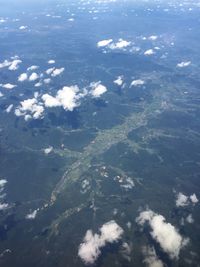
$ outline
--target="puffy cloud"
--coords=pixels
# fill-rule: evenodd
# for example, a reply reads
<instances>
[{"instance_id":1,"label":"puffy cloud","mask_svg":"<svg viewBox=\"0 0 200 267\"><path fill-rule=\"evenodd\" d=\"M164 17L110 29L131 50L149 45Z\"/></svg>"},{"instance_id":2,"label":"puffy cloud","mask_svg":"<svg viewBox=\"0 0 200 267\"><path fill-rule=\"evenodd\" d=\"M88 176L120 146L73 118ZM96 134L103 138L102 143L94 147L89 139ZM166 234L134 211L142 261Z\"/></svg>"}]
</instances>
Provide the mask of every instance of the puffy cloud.
<instances>
[{"instance_id":1,"label":"puffy cloud","mask_svg":"<svg viewBox=\"0 0 200 267\"><path fill-rule=\"evenodd\" d=\"M46 70L46 74L49 75L55 70L55 67L51 67L53 68L50 68Z\"/></svg>"},{"instance_id":2,"label":"puffy cloud","mask_svg":"<svg viewBox=\"0 0 200 267\"><path fill-rule=\"evenodd\" d=\"M123 229L114 221L110 221L106 223L100 228L100 234L93 234L92 230L88 230L84 238L83 243L80 244L78 254L81 259L87 264L91 264L95 263L95 262L101 253L101 248L103 248L106 244L107 243L112 243L116 242L120 240L123 233Z\"/></svg>"},{"instance_id":3,"label":"puffy cloud","mask_svg":"<svg viewBox=\"0 0 200 267\"><path fill-rule=\"evenodd\" d=\"M149 49L145 51L144 54L145 55L150 56L148 55L153 55L155 53L153 49Z\"/></svg>"},{"instance_id":4,"label":"puffy cloud","mask_svg":"<svg viewBox=\"0 0 200 267\"><path fill-rule=\"evenodd\" d=\"M42 97L43 102L44 100L44 105L47 107L56 107L61 105L61 104L57 98L52 96L48 94L44 94Z\"/></svg>"},{"instance_id":5,"label":"puffy cloud","mask_svg":"<svg viewBox=\"0 0 200 267\"><path fill-rule=\"evenodd\" d=\"M48 61L48 64L55 64L55 60L52 60L52 59Z\"/></svg>"},{"instance_id":6,"label":"puffy cloud","mask_svg":"<svg viewBox=\"0 0 200 267\"><path fill-rule=\"evenodd\" d=\"M65 68L57 68L55 69L54 69L51 75L53 77L55 77L59 75L63 72L64 72Z\"/></svg>"},{"instance_id":7,"label":"puffy cloud","mask_svg":"<svg viewBox=\"0 0 200 267\"><path fill-rule=\"evenodd\" d=\"M186 218L186 222L190 223L194 223L194 220L192 214L189 214Z\"/></svg>"},{"instance_id":8,"label":"puffy cloud","mask_svg":"<svg viewBox=\"0 0 200 267\"><path fill-rule=\"evenodd\" d=\"M24 30L28 28L29 27L23 25L19 27L20 30Z\"/></svg>"},{"instance_id":9,"label":"puffy cloud","mask_svg":"<svg viewBox=\"0 0 200 267\"><path fill-rule=\"evenodd\" d=\"M25 73L24 73L20 74L20 76L18 77L18 81L22 82L28 79L28 75Z\"/></svg>"},{"instance_id":10,"label":"puffy cloud","mask_svg":"<svg viewBox=\"0 0 200 267\"><path fill-rule=\"evenodd\" d=\"M166 220L163 216L156 213L151 210L148 210L141 212L139 216L136 218L136 222L143 227L145 223L148 223L151 228L151 232L150 233L153 239L158 242L158 243L164 252L168 254L171 259L178 259L180 251L187 243L188 239L183 238L179 233L177 229L171 224L166 222Z\"/></svg>"},{"instance_id":11,"label":"puffy cloud","mask_svg":"<svg viewBox=\"0 0 200 267\"><path fill-rule=\"evenodd\" d=\"M66 110L73 111L75 107L79 106L79 102L78 101L80 98L79 92L79 88L76 86L72 86L68 87L66 86L59 90L58 91L55 97L52 96L48 94L44 94L42 97L43 102L44 100L44 105L47 107L54 107L61 106Z\"/></svg>"},{"instance_id":12,"label":"puffy cloud","mask_svg":"<svg viewBox=\"0 0 200 267\"><path fill-rule=\"evenodd\" d=\"M197 198L195 193L191 195L190 198L191 202L194 204L195 204L199 202L198 198Z\"/></svg>"},{"instance_id":13,"label":"puffy cloud","mask_svg":"<svg viewBox=\"0 0 200 267\"><path fill-rule=\"evenodd\" d=\"M38 209L37 209L32 212L26 215L26 219L32 220L36 218L38 211Z\"/></svg>"},{"instance_id":14,"label":"puffy cloud","mask_svg":"<svg viewBox=\"0 0 200 267\"><path fill-rule=\"evenodd\" d=\"M195 193L189 196L184 195L184 194L180 192L177 194L176 201L176 205L177 207L181 207L188 206L191 202L194 205L198 203L199 200L198 199Z\"/></svg>"},{"instance_id":15,"label":"puffy cloud","mask_svg":"<svg viewBox=\"0 0 200 267\"><path fill-rule=\"evenodd\" d=\"M6 84L0 84L1 87L6 89L11 90L17 86L9 83Z\"/></svg>"},{"instance_id":16,"label":"puffy cloud","mask_svg":"<svg viewBox=\"0 0 200 267\"><path fill-rule=\"evenodd\" d=\"M8 61L9 60L4 60L4 62L0 63L0 68L4 68L10 66L12 62Z\"/></svg>"},{"instance_id":17,"label":"puffy cloud","mask_svg":"<svg viewBox=\"0 0 200 267\"><path fill-rule=\"evenodd\" d=\"M133 86L140 86L145 84L145 82L143 80L139 79L135 80L132 81L130 86L132 87Z\"/></svg>"},{"instance_id":18,"label":"puffy cloud","mask_svg":"<svg viewBox=\"0 0 200 267\"><path fill-rule=\"evenodd\" d=\"M143 247L142 251L145 257L144 261L143 262L147 265L145 266L152 267L164 267L164 265L162 261L160 260L156 254L155 249L152 247L146 246L148 247Z\"/></svg>"},{"instance_id":19,"label":"puffy cloud","mask_svg":"<svg viewBox=\"0 0 200 267\"><path fill-rule=\"evenodd\" d=\"M113 81L116 85L121 86L122 86L123 82L123 76L118 76L116 80Z\"/></svg>"},{"instance_id":20,"label":"puffy cloud","mask_svg":"<svg viewBox=\"0 0 200 267\"><path fill-rule=\"evenodd\" d=\"M188 199L188 197L182 193L178 193L176 201L176 206L179 207L183 207L188 205L189 204Z\"/></svg>"},{"instance_id":21,"label":"puffy cloud","mask_svg":"<svg viewBox=\"0 0 200 267\"><path fill-rule=\"evenodd\" d=\"M39 68L39 66L35 65L33 65L29 67L28 66L27 71L33 71Z\"/></svg>"},{"instance_id":22,"label":"puffy cloud","mask_svg":"<svg viewBox=\"0 0 200 267\"><path fill-rule=\"evenodd\" d=\"M181 68L188 67L191 63L191 61L184 61L177 64L178 69L179 68Z\"/></svg>"},{"instance_id":23,"label":"puffy cloud","mask_svg":"<svg viewBox=\"0 0 200 267\"><path fill-rule=\"evenodd\" d=\"M113 50L116 49L121 49L125 48L131 44L131 42L129 42L120 38L118 41L119 42L109 44L109 48Z\"/></svg>"},{"instance_id":24,"label":"puffy cloud","mask_svg":"<svg viewBox=\"0 0 200 267\"><path fill-rule=\"evenodd\" d=\"M90 92L90 93L94 98L98 98L107 91L107 88L103 85L102 85L100 81L98 82L94 82L90 84L90 86L92 89Z\"/></svg>"},{"instance_id":25,"label":"puffy cloud","mask_svg":"<svg viewBox=\"0 0 200 267\"><path fill-rule=\"evenodd\" d=\"M0 189L2 189L5 185L7 182L7 180L5 179L0 179Z\"/></svg>"},{"instance_id":26,"label":"puffy cloud","mask_svg":"<svg viewBox=\"0 0 200 267\"><path fill-rule=\"evenodd\" d=\"M18 59L14 59L11 63L8 69L13 71L18 69L19 68L19 64L23 62L22 61Z\"/></svg>"},{"instance_id":27,"label":"puffy cloud","mask_svg":"<svg viewBox=\"0 0 200 267\"><path fill-rule=\"evenodd\" d=\"M69 86L71 87L64 86L63 89L59 90L57 93L56 97L65 110L73 111L73 109L79 105L78 101L80 97L79 98L78 91L79 93L79 88L76 86Z\"/></svg>"},{"instance_id":28,"label":"puffy cloud","mask_svg":"<svg viewBox=\"0 0 200 267\"><path fill-rule=\"evenodd\" d=\"M104 47L110 44L113 40L111 39L106 39L108 40L103 40L98 42L97 45L99 47Z\"/></svg>"},{"instance_id":29,"label":"puffy cloud","mask_svg":"<svg viewBox=\"0 0 200 267\"><path fill-rule=\"evenodd\" d=\"M152 35L147 38L152 41L153 41L157 40L158 36L156 35Z\"/></svg>"},{"instance_id":30,"label":"puffy cloud","mask_svg":"<svg viewBox=\"0 0 200 267\"><path fill-rule=\"evenodd\" d=\"M28 99L20 102L20 106L16 109L15 110L15 115L18 116L24 116L25 120L31 119L31 118L35 119L39 119L43 117L44 107L43 107L40 102L39 104L36 98L31 98L33 99Z\"/></svg>"},{"instance_id":31,"label":"puffy cloud","mask_svg":"<svg viewBox=\"0 0 200 267\"><path fill-rule=\"evenodd\" d=\"M30 75L29 80L30 81L34 81L38 79L39 77L40 76L36 73L34 72Z\"/></svg>"},{"instance_id":32,"label":"puffy cloud","mask_svg":"<svg viewBox=\"0 0 200 267\"><path fill-rule=\"evenodd\" d=\"M13 107L13 104L11 104L6 108L6 112L9 113L10 113Z\"/></svg>"},{"instance_id":33,"label":"puffy cloud","mask_svg":"<svg viewBox=\"0 0 200 267\"><path fill-rule=\"evenodd\" d=\"M0 211L4 210L8 208L9 208L9 204L7 203L2 203L2 202L4 199L6 195L4 192L5 185L7 184L7 180L5 179L0 179L0 201L1 199L0 206Z\"/></svg>"},{"instance_id":34,"label":"puffy cloud","mask_svg":"<svg viewBox=\"0 0 200 267\"><path fill-rule=\"evenodd\" d=\"M49 147L44 149L44 153L47 155L51 153L53 151L53 147L51 146Z\"/></svg>"}]
</instances>

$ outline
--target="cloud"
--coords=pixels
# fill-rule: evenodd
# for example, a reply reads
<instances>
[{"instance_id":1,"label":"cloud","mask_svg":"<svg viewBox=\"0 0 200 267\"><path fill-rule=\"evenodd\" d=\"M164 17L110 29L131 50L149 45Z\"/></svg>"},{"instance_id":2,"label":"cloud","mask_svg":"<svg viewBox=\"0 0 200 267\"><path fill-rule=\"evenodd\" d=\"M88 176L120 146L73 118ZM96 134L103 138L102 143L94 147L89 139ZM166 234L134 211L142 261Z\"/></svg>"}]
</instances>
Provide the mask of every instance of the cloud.
<instances>
[{"instance_id":1,"label":"cloud","mask_svg":"<svg viewBox=\"0 0 200 267\"><path fill-rule=\"evenodd\" d=\"M164 267L164 265L162 261L160 260L156 254L155 249L152 247L146 246L148 247L143 247L142 251L145 257L144 261L143 262L147 265L145 266L152 267Z\"/></svg>"},{"instance_id":2,"label":"cloud","mask_svg":"<svg viewBox=\"0 0 200 267\"><path fill-rule=\"evenodd\" d=\"M177 229L171 224L166 222L166 220L163 216L156 213L151 210L148 210L141 212L139 216L136 218L136 222L143 227L145 223L148 223L151 229L150 233L152 237L160 246L164 252L168 254L168 256L172 259L178 259L179 257L180 250L187 244L188 240L188 239L183 238L179 233Z\"/></svg>"},{"instance_id":3,"label":"cloud","mask_svg":"<svg viewBox=\"0 0 200 267\"><path fill-rule=\"evenodd\" d=\"M19 68L19 64L23 62L22 61L18 59L16 59L12 61L8 69L12 71L17 70Z\"/></svg>"},{"instance_id":4,"label":"cloud","mask_svg":"<svg viewBox=\"0 0 200 267\"><path fill-rule=\"evenodd\" d=\"M13 104L11 104L6 108L6 112L9 113L10 113L13 107Z\"/></svg>"},{"instance_id":5,"label":"cloud","mask_svg":"<svg viewBox=\"0 0 200 267\"><path fill-rule=\"evenodd\" d=\"M35 219L37 215L38 211L38 209L37 209L32 212L28 214L27 214L25 218L31 220Z\"/></svg>"},{"instance_id":6,"label":"cloud","mask_svg":"<svg viewBox=\"0 0 200 267\"><path fill-rule=\"evenodd\" d=\"M100 234L93 234L92 230L88 230L84 238L83 243L80 244L78 254L81 259L87 264L91 264L95 263L95 262L101 253L101 248L102 248L108 243L112 243L116 242L120 240L123 233L123 229L114 221L110 221L106 223L100 228Z\"/></svg>"},{"instance_id":7,"label":"cloud","mask_svg":"<svg viewBox=\"0 0 200 267\"><path fill-rule=\"evenodd\" d=\"M35 65L33 65L29 67L28 66L27 71L33 71L39 68L39 66Z\"/></svg>"},{"instance_id":8,"label":"cloud","mask_svg":"<svg viewBox=\"0 0 200 267\"><path fill-rule=\"evenodd\" d=\"M20 30L24 30L28 28L29 27L23 25L19 27Z\"/></svg>"},{"instance_id":9,"label":"cloud","mask_svg":"<svg viewBox=\"0 0 200 267\"><path fill-rule=\"evenodd\" d=\"M158 36L156 35L152 35L147 38L152 41L153 41L157 40Z\"/></svg>"},{"instance_id":10,"label":"cloud","mask_svg":"<svg viewBox=\"0 0 200 267\"><path fill-rule=\"evenodd\" d=\"M115 80L112 82L119 86L122 86L123 82L123 76L118 76L116 80Z\"/></svg>"},{"instance_id":11,"label":"cloud","mask_svg":"<svg viewBox=\"0 0 200 267\"><path fill-rule=\"evenodd\" d=\"M44 153L47 155L51 153L53 151L53 147L51 146L49 147L44 149Z\"/></svg>"},{"instance_id":12,"label":"cloud","mask_svg":"<svg viewBox=\"0 0 200 267\"><path fill-rule=\"evenodd\" d=\"M24 73L20 74L20 76L18 77L18 81L21 82L22 82L28 79L28 75L25 73Z\"/></svg>"},{"instance_id":13,"label":"cloud","mask_svg":"<svg viewBox=\"0 0 200 267\"><path fill-rule=\"evenodd\" d=\"M31 98L33 99L28 99L20 102L20 106L19 107L15 109L15 115L18 116L24 116L25 120L28 120L32 118L35 119L39 119L43 117L44 107L43 107L40 102L39 104L36 98Z\"/></svg>"},{"instance_id":14,"label":"cloud","mask_svg":"<svg viewBox=\"0 0 200 267\"><path fill-rule=\"evenodd\" d=\"M16 85L8 83L6 84L0 84L1 87L6 89L11 90L16 87Z\"/></svg>"},{"instance_id":15,"label":"cloud","mask_svg":"<svg viewBox=\"0 0 200 267\"><path fill-rule=\"evenodd\" d=\"M108 40L103 40L98 42L97 45L99 47L104 47L110 44L113 40L111 39L106 39Z\"/></svg>"},{"instance_id":16,"label":"cloud","mask_svg":"<svg viewBox=\"0 0 200 267\"><path fill-rule=\"evenodd\" d=\"M55 64L55 60L52 60L52 59L48 61L48 64Z\"/></svg>"},{"instance_id":17,"label":"cloud","mask_svg":"<svg viewBox=\"0 0 200 267\"><path fill-rule=\"evenodd\" d=\"M181 68L188 67L191 63L191 61L184 61L177 64L178 69L179 68Z\"/></svg>"},{"instance_id":18,"label":"cloud","mask_svg":"<svg viewBox=\"0 0 200 267\"><path fill-rule=\"evenodd\" d=\"M44 100L44 105L47 107L56 107L61 106L66 110L73 111L75 107L79 106L79 104L78 100L79 100L81 96L79 94L79 88L76 86L69 86L71 87L64 86L60 91L59 89L55 97L52 96L48 94L44 94L42 97L43 102Z\"/></svg>"},{"instance_id":19,"label":"cloud","mask_svg":"<svg viewBox=\"0 0 200 267\"><path fill-rule=\"evenodd\" d=\"M7 180L5 179L0 179L0 201L1 199L0 206L0 211L4 210L8 208L9 208L9 204L8 203L4 203L2 202L4 199L6 195L6 193L4 193L4 189L6 184L7 184Z\"/></svg>"},{"instance_id":20,"label":"cloud","mask_svg":"<svg viewBox=\"0 0 200 267\"><path fill-rule=\"evenodd\" d=\"M51 75L53 77L55 77L59 75L63 72L64 72L65 68L56 68L58 69L54 69Z\"/></svg>"},{"instance_id":21,"label":"cloud","mask_svg":"<svg viewBox=\"0 0 200 267\"><path fill-rule=\"evenodd\" d=\"M186 222L191 223L189 224L194 223L194 220L192 214L189 214L186 218Z\"/></svg>"},{"instance_id":22,"label":"cloud","mask_svg":"<svg viewBox=\"0 0 200 267\"><path fill-rule=\"evenodd\" d=\"M188 205L189 204L188 199L188 197L182 193L178 193L176 201L176 206L179 207L183 207Z\"/></svg>"},{"instance_id":23,"label":"cloud","mask_svg":"<svg viewBox=\"0 0 200 267\"><path fill-rule=\"evenodd\" d=\"M94 98L98 98L107 91L107 89L103 84L102 86L101 81L97 82L94 82L90 84L90 86L92 89L90 92L90 93Z\"/></svg>"},{"instance_id":24,"label":"cloud","mask_svg":"<svg viewBox=\"0 0 200 267\"><path fill-rule=\"evenodd\" d=\"M124 40L120 38L118 41L119 42L109 44L109 48L113 50L116 49L122 49L128 47L131 43L131 42Z\"/></svg>"},{"instance_id":25,"label":"cloud","mask_svg":"<svg viewBox=\"0 0 200 267\"><path fill-rule=\"evenodd\" d=\"M144 54L145 55L147 56L152 55L155 53L153 49L149 49L145 51Z\"/></svg>"},{"instance_id":26,"label":"cloud","mask_svg":"<svg viewBox=\"0 0 200 267\"><path fill-rule=\"evenodd\" d=\"M191 202L194 205L198 203L199 200L198 199L195 193L191 194L193 195L187 196L182 193L180 191L177 195L176 200L176 206L179 207L183 207L188 206Z\"/></svg>"},{"instance_id":27,"label":"cloud","mask_svg":"<svg viewBox=\"0 0 200 267\"><path fill-rule=\"evenodd\" d=\"M198 198L197 198L195 193L191 195L190 194L190 199L193 204L195 204L199 202Z\"/></svg>"},{"instance_id":28,"label":"cloud","mask_svg":"<svg viewBox=\"0 0 200 267\"><path fill-rule=\"evenodd\" d=\"M135 80L134 79L131 83L130 87L135 86L140 86L145 84L145 82L143 80L139 79Z\"/></svg>"},{"instance_id":29,"label":"cloud","mask_svg":"<svg viewBox=\"0 0 200 267\"><path fill-rule=\"evenodd\" d=\"M30 81L34 81L38 79L39 79L39 75L36 73L34 72L30 75L29 80Z\"/></svg>"},{"instance_id":30,"label":"cloud","mask_svg":"<svg viewBox=\"0 0 200 267\"><path fill-rule=\"evenodd\" d=\"M7 182L7 180L5 179L0 179L0 189L4 188L4 187Z\"/></svg>"},{"instance_id":31,"label":"cloud","mask_svg":"<svg viewBox=\"0 0 200 267\"><path fill-rule=\"evenodd\" d=\"M55 67L51 67L53 68L50 68L46 70L46 74L49 75L55 70Z\"/></svg>"}]
</instances>

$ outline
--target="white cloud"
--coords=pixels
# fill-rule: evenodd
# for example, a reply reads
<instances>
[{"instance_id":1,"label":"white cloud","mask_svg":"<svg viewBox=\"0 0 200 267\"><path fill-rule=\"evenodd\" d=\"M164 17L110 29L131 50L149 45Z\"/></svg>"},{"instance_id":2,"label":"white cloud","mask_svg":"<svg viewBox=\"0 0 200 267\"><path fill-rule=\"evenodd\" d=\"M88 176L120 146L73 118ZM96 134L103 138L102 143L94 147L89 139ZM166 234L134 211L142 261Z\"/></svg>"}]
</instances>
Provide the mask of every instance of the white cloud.
<instances>
[{"instance_id":1,"label":"white cloud","mask_svg":"<svg viewBox=\"0 0 200 267\"><path fill-rule=\"evenodd\" d=\"M78 254L81 259L87 264L91 264L95 263L95 262L101 253L101 248L103 248L106 244L107 243L112 243L116 242L120 240L123 233L123 229L114 221L110 221L106 223L100 228L100 234L93 234L91 230L87 231L83 241L84 242L80 244Z\"/></svg>"},{"instance_id":2,"label":"white cloud","mask_svg":"<svg viewBox=\"0 0 200 267\"><path fill-rule=\"evenodd\" d=\"M53 151L53 147L51 146L49 147L44 149L44 153L47 155L51 153Z\"/></svg>"},{"instance_id":3,"label":"white cloud","mask_svg":"<svg viewBox=\"0 0 200 267\"><path fill-rule=\"evenodd\" d=\"M3 188L7 182L7 180L5 179L0 179L0 188Z\"/></svg>"},{"instance_id":4,"label":"white cloud","mask_svg":"<svg viewBox=\"0 0 200 267\"><path fill-rule=\"evenodd\" d=\"M22 82L28 79L28 75L25 73L24 73L20 74L20 76L18 77L18 81Z\"/></svg>"},{"instance_id":5,"label":"white cloud","mask_svg":"<svg viewBox=\"0 0 200 267\"><path fill-rule=\"evenodd\" d=\"M47 78L42 81L46 84L47 84L51 83L51 79L49 78Z\"/></svg>"},{"instance_id":6,"label":"white cloud","mask_svg":"<svg viewBox=\"0 0 200 267\"><path fill-rule=\"evenodd\" d=\"M31 98L33 99L28 99L20 102L20 106L16 109L15 110L15 115L18 116L24 116L25 120L32 118L35 119L39 119L43 117L44 107L43 107L40 102L39 104L36 98Z\"/></svg>"},{"instance_id":7,"label":"white cloud","mask_svg":"<svg viewBox=\"0 0 200 267\"><path fill-rule=\"evenodd\" d=\"M116 49L121 49L125 48L131 44L131 42L124 40L120 38L118 41L119 42L109 44L109 48L113 50Z\"/></svg>"},{"instance_id":8,"label":"white cloud","mask_svg":"<svg viewBox=\"0 0 200 267\"><path fill-rule=\"evenodd\" d=\"M187 206L191 203L195 205L196 204L197 204L199 200L197 199L199 198L197 198L195 193L189 196L187 196L180 192L180 193L177 194L176 202L176 206L178 207L182 207Z\"/></svg>"},{"instance_id":9,"label":"white cloud","mask_svg":"<svg viewBox=\"0 0 200 267\"><path fill-rule=\"evenodd\" d=\"M189 214L186 218L186 222L191 223L189 224L194 223L194 218L193 220L192 214Z\"/></svg>"},{"instance_id":10,"label":"white cloud","mask_svg":"<svg viewBox=\"0 0 200 267\"><path fill-rule=\"evenodd\" d=\"M144 54L145 55L147 56L152 55L155 53L153 49L149 49L145 51Z\"/></svg>"},{"instance_id":11,"label":"white cloud","mask_svg":"<svg viewBox=\"0 0 200 267\"><path fill-rule=\"evenodd\" d=\"M152 247L146 246L148 247L143 247L142 251L145 257L144 261L143 262L147 265L145 266L152 267L164 267L164 265L162 261L160 260L156 254L155 249Z\"/></svg>"},{"instance_id":12,"label":"white cloud","mask_svg":"<svg viewBox=\"0 0 200 267\"><path fill-rule=\"evenodd\" d=\"M190 199L193 204L195 204L199 202L198 198L197 198L195 193L191 195L190 194Z\"/></svg>"},{"instance_id":13,"label":"white cloud","mask_svg":"<svg viewBox=\"0 0 200 267\"><path fill-rule=\"evenodd\" d=\"M38 209L37 209L32 212L26 215L26 219L32 220L36 218L38 211Z\"/></svg>"},{"instance_id":14,"label":"white cloud","mask_svg":"<svg viewBox=\"0 0 200 267\"><path fill-rule=\"evenodd\" d=\"M122 86L123 82L123 76L118 76L116 80L115 80L112 82L119 86Z\"/></svg>"},{"instance_id":15,"label":"white cloud","mask_svg":"<svg viewBox=\"0 0 200 267\"><path fill-rule=\"evenodd\" d=\"M44 105L47 107L56 107L61 106L66 110L73 111L75 107L79 106L79 102L78 101L80 98L79 92L79 88L76 86L72 86L68 87L66 86L59 90L58 91L55 97L52 96L48 94L44 94L42 97L43 102L44 100Z\"/></svg>"},{"instance_id":16,"label":"white cloud","mask_svg":"<svg viewBox=\"0 0 200 267\"><path fill-rule=\"evenodd\" d=\"M55 70L55 67L51 67L53 68L50 68L46 70L46 74L49 75Z\"/></svg>"},{"instance_id":17,"label":"white cloud","mask_svg":"<svg viewBox=\"0 0 200 267\"><path fill-rule=\"evenodd\" d=\"M132 81L130 86L132 87L133 86L140 86L145 84L145 82L143 80L139 79L135 80Z\"/></svg>"},{"instance_id":18,"label":"white cloud","mask_svg":"<svg viewBox=\"0 0 200 267\"><path fill-rule=\"evenodd\" d=\"M54 69L51 75L53 77L55 77L59 75L63 72L64 72L65 68L56 68L58 69Z\"/></svg>"},{"instance_id":19,"label":"white cloud","mask_svg":"<svg viewBox=\"0 0 200 267\"><path fill-rule=\"evenodd\" d=\"M176 206L179 207L183 207L188 205L189 204L188 199L188 197L187 196L180 192L181 193L178 193L176 201Z\"/></svg>"},{"instance_id":20,"label":"white cloud","mask_svg":"<svg viewBox=\"0 0 200 267\"><path fill-rule=\"evenodd\" d=\"M18 69L19 68L19 64L23 62L22 61L18 59L14 59L11 63L8 69L13 71Z\"/></svg>"},{"instance_id":21,"label":"white cloud","mask_svg":"<svg viewBox=\"0 0 200 267\"><path fill-rule=\"evenodd\" d=\"M27 71L33 71L39 68L39 66L35 65L33 65L29 67L28 66Z\"/></svg>"},{"instance_id":22,"label":"white cloud","mask_svg":"<svg viewBox=\"0 0 200 267\"><path fill-rule=\"evenodd\" d=\"M23 25L19 27L20 30L24 30L28 28L29 27Z\"/></svg>"},{"instance_id":23,"label":"white cloud","mask_svg":"<svg viewBox=\"0 0 200 267\"><path fill-rule=\"evenodd\" d=\"M43 102L44 100L44 105L47 107L51 107L49 108L54 107L61 106L61 104L57 98L52 96L48 94L44 94L42 97Z\"/></svg>"},{"instance_id":24,"label":"white cloud","mask_svg":"<svg viewBox=\"0 0 200 267\"><path fill-rule=\"evenodd\" d=\"M97 45L99 47L104 47L110 44L113 40L111 39L106 39L108 40L103 40L98 42Z\"/></svg>"},{"instance_id":25,"label":"white cloud","mask_svg":"<svg viewBox=\"0 0 200 267\"><path fill-rule=\"evenodd\" d=\"M9 204L5 203L0 203L0 209L1 211L6 209L9 208Z\"/></svg>"},{"instance_id":26,"label":"white cloud","mask_svg":"<svg viewBox=\"0 0 200 267\"><path fill-rule=\"evenodd\" d=\"M1 93L3 92L0 92L0 97L1 97L5 96Z\"/></svg>"},{"instance_id":27,"label":"white cloud","mask_svg":"<svg viewBox=\"0 0 200 267\"><path fill-rule=\"evenodd\" d=\"M38 79L39 77L40 76L36 73L34 72L30 75L29 80L30 81L34 81Z\"/></svg>"},{"instance_id":28,"label":"white cloud","mask_svg":"<svg viewBox=\"0 0 200 267\"><path fill-rule=\"evenodd\" d=\"M6 89L11 90L16 87L16 85L8 83L6 84L1 84L0 86Z\"/></svg>"},{"instance_id":29,"label":"white cloud","mask_svg":"<svg viewBox=\"0 0 200 267\"><path fill-rule=\"evenodd\" d=\"M10 113L13 107L13 104L11 104L6 108L6 112L9 113Z\"/></svg>"},{"instance_id":30,"label":"white cloud","mask_svg":"<svg viewBox=\"0 0 200 267\"><path fill-rule=\"evenodd\" d=\"M178 62L177 67L181 68L188 67L191 63L191 61L184 61L179 63Z\"/></svg>"},{"instance_id":31,"label":"white cloud","mask_svg":"<svg viewBox=\"0 0 200 267\"><path fill-rule=\"evenodd\" d=\"M79 88L76 86L69 86L71 87L64 86L63 89L59 90L57 93L56 97L65 110L73 111L74 108L78 106L79 106L78 99L79 101L79 94L78 96Z\"/></svg>"},{"instance_id":32,"label":"white cloud","mask_svg":"<svg viewBox=\"0 0 200 267\"><path fill-rule=\"evenodd\" d=\"M107 91L107 88L103 85L102 85L100 81L98 82L94 82L90 84L90 86L92 89L90 92L90 93L94 98L98 98Z\"/></svg>"},{"instance_id":33,"label":"white cloud","mask_svg":"<svg viewBox=\"0 0 200 267\"><path fill-rule=\"evenodd\" d=\"M164 252L168 254L171 259L178 259L180 251L183 247L187 244L188 240L182 237L179 233L177 229L171 224L166 222L166 220L163 216L156 213L151 210L147 210L140 213L139 217L136 218L136 222L143 227L145 223L148 223L151 228L152 231L150 233L153 239L158 242L158 243Z\"/></svg>"},{"instance_id":34,"label":"white cloud","mask_svg":"<svg viewBox=\"0 0 200 267\"><path fill-rule=\"evenodd\" d=\"M48 61L48 64L55 64L55 60L52 60L52 59Z\"/></svg>"},{"instance_id":35,"label":"white cloud","mask_svg":"<svg viewBox=\"0 0 200 267\"><path fill-rule=\"evenodd\" d=\"M148 39L152 41L153 41L157 40L158 36L156 35L152 35L151 36L150 35Z\"/></svg>"},{"instance_id":36,"label":"white cloud","mask_svg":"<svg viewBox=\"0 0 200 267\"><path fill-rule=\"evenodd\" d=\"M5 60L1 63L0 64L0 68L4 68L10 66L12 62L8 61L9 60Z\"/></svg>"}]
</instances>

